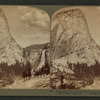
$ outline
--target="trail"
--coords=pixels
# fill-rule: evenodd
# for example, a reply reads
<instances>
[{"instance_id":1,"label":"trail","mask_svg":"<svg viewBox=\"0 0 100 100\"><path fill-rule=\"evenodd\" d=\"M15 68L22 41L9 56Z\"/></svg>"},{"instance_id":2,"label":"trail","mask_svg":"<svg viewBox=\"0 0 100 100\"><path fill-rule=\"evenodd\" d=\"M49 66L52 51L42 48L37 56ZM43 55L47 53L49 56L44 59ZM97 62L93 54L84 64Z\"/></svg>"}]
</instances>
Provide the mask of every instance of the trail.
<instances>
[{"instance_id":1,"label":"trail","mask_svg":"<svg viewBox=\"0 0 100 100\"><path fill-rule=\"evenodd\" d=\"M89 89L100 90L100 78L95 78L94 83L91 85L87 86L81 89Z\"/></svg>"},{"instance_id":2,"label":"trail","mask_svg":"<svg viewBox=\"0 0 100 100\"><path fill-rule=\"evenodd\" d=\"M49 82L50 84L49 79L49 75L47 76L34 77L29 80L28 79L25 83L23 80L24 79L20 79L18 77L12 85L9 85L3 88L10 89L49 89Z\"/></svg>"}]
</instances>

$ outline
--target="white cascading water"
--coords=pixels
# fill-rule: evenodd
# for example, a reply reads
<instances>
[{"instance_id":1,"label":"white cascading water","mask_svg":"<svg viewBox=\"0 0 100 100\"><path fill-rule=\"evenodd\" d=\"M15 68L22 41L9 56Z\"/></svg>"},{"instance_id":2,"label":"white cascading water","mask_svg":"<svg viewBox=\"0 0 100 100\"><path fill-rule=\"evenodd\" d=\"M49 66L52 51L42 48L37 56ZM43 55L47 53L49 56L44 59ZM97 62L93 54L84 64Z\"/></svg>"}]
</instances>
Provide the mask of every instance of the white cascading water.
<instances>
[{"instance_id":1,"label":"white cascading water","mask_svg":"<svg viewBox=\"0 0 100 100\"><path fill-rule=\"evenodd\" d=\"M40 63L37 69L38 69L38 70L42 68L43 65L44 67L45 63L45 50L42 51L41 59Z\"/></svg>"}]
</instances>

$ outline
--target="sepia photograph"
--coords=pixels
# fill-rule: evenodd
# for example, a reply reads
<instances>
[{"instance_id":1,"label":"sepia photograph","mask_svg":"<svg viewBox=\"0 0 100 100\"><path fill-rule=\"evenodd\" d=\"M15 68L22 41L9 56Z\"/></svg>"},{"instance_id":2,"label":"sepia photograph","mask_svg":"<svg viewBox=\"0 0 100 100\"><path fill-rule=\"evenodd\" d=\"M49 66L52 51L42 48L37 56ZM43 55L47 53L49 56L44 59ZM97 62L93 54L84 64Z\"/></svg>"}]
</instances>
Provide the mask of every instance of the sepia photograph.
<instances>
[{"instance_id":1,"label":"sepia photograph","mask_svg":"<svg viewBox=\"0 0 100 100\"><path fill-rule=\"evenodd\" d=\"M76 89L87 90L91 89L96 90L100 89L99 83L100 85L100 27L100 6L75 6L62 8L55 8L54 12L50 20L48 13L42 9L32 6L5 6L1 5L0 8L0 65L0 88L3 89L60 89Z\"/></svg>"},{"instance_id":2,"label":"sepia photograph","mask_svg":"<svg viewBox=\"0 0 100 100\"><path fill-rule=\"evenodd\" d=\"M57 10L53 15L51 19L51 59L50 64L51 62L50 77L50 85L51 89L92 89L96 90L100 89L100 7L78 6L74 7L73 5L72 7L68 7Z\"/></svg>"},{"instance_id":3,"label":"sepia photograph","mask_svg":"<svg viewBox=\"0 0 100 100\"><path fill-rule=\"evenodd\" d=\"M30 6L5 6L1 5L0 8L0 88L7 89L49 89L50 85L49 86L50 80L49 82L50 68L50 50L49 52L50 46L50 19L48 15L44 10Z\"/></svg>"}]
</instances>

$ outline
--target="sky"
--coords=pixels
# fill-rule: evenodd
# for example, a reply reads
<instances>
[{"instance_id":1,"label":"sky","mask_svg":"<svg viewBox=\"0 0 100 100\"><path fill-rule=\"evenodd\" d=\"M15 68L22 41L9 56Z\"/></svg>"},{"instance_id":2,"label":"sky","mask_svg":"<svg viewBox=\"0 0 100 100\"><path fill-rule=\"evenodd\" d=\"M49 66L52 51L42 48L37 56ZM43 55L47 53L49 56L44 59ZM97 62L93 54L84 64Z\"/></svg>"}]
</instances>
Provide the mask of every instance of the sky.
<instances>
[{"instance_id":1,"label":"sky","mask_svg":"<svg viewBox=\"0 0 100 100\"><path fill-rule=\"evenodd\" d=\"M24 47L35 44L41 44L45 43L50 42L50 19L47 13L43 10L38 8L26 6L0 6L0 7L4 12L7 18L10 30L12 36L20 46Z\"/></svg>"},{"instance_id":2,"label":"sky","mask_svg":"<svg viewBox=\"0 0 100 100\"><path fill-rule=\"evenodd\" d=\"M17 43L23 47L25 47L34 44L41 44L45 43L50 42L50 19L48 14L43 10L38 8L27 6L0 6L5 13L5 14L7 18L10 30L11 33L13 38L15 39ZM60 6L62 7L55 6L51 6L51 10L55 10L63 8L70 9L78 8L82 10L86 18L88 25L89 31L92 37L96 42L99 46L100 44L100 7L98 6L80 6L70 7ZM48 9L45 10L51 11L50 10L50 4ZM57 11L52 11L55 12ZM47 6L46 7L47 9Z\"/></svg>"},{"instance_id":3,"label":"sky","mask_svg":"<svg viewBox=\"0 0 100 100\"><path fill-rule=\"evenodd\" d=\"M70 9L74 9L78 8L81 9L84 14L88 24L89 31L92 37L99 46L100 44L100 6L74 6L72 7L63 7L60 9L58 9L58 11L64 8L64 9L69 10Z\"/></svg>"}]
</instances>

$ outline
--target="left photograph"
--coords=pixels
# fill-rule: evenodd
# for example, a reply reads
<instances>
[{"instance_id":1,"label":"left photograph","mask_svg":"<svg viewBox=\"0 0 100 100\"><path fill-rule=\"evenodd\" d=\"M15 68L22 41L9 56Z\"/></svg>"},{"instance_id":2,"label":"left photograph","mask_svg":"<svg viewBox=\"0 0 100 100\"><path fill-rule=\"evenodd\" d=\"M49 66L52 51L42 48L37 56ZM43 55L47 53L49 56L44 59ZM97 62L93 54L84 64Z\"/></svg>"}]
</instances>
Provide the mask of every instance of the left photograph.
<instances>
[{"instance_id":1,"label":"left photograph","mask_svg":"<svg viewBox=\"0 0 100 100\"><path fill-rule=\"evenodd\" d=\"M50 68L50 24L50 20L49 16L44 10L30 6L0 6L0 88L7 89L49 89L50 85L49 86L50 80L49 81Z\"/></svg>"}]
</instances>

